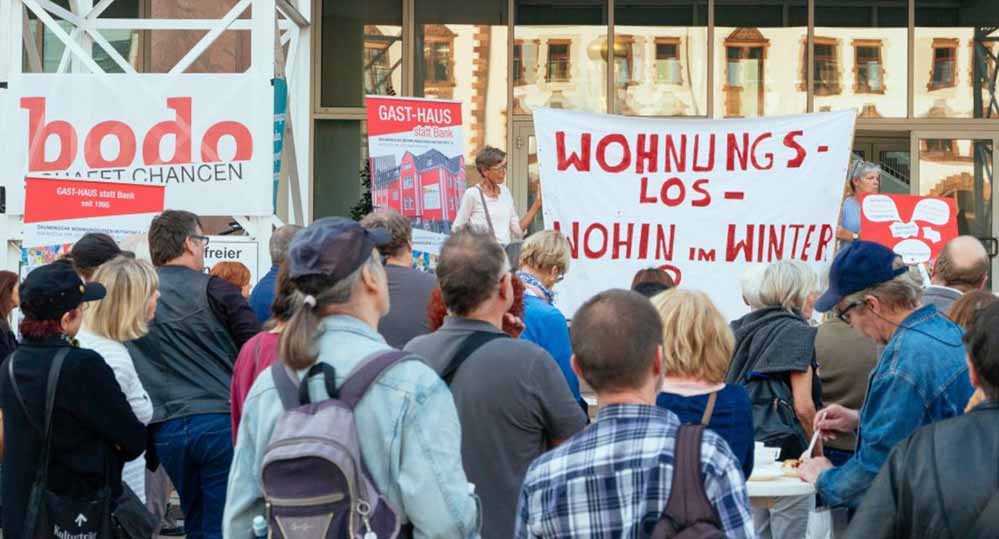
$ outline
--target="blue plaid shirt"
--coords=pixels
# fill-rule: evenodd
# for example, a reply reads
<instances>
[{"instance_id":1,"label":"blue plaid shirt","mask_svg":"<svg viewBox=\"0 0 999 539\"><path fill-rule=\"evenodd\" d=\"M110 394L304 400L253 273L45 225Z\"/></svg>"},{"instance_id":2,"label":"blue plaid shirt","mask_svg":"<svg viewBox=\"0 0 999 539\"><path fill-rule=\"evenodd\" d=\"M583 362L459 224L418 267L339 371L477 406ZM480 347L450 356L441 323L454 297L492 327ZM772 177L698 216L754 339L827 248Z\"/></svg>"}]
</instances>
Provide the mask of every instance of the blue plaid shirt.
<instances>
[{"instance_id":1,"label":"blue plaid shirt","mask_svg":"<svg viewBox=\"0 0 999 539\"><path fill-rule=\"evenodd\" d=\"M515 538L569 538L578 537L615 539L647 537L660 517L671 493L676 437L681 423L674 413L654 406L629 404L608 406L600 410L596 422L555 449L539 457L530 467L521 490ZM738 462L723 439L710 431L705 431L701 451L702 472L707 497L716 510L727 538L754 538L755 533L744 479Z\"/></svg>"}]
</instances>

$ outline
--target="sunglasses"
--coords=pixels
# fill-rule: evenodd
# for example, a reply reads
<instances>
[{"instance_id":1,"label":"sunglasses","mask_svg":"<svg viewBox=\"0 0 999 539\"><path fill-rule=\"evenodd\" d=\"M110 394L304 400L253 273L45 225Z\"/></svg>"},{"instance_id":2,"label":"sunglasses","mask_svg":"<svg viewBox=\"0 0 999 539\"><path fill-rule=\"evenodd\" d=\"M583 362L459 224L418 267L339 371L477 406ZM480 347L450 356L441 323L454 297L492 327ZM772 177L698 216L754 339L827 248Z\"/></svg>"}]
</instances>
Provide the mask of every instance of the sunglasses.
<instances>
[{"instance_id":1,"label":"sunglasses","mask_svg":"<svg viewBox=\"0 0 999 539\"><path fill-rule=\"evenodd\" d=\"M858 300L849 304L842 310L837 310L836 315L840 320L849 325L850 323L850 317L849 312L853 309L866 303L862 300Z\"/></svg>"}]
</instances>

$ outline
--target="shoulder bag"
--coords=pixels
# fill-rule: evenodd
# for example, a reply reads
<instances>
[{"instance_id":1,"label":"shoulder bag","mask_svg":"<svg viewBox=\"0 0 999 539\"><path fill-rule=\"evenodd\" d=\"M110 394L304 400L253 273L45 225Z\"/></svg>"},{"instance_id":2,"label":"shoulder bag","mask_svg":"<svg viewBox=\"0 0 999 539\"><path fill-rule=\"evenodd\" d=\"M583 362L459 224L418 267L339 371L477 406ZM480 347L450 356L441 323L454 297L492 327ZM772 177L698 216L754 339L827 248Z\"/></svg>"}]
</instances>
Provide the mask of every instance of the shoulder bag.
<instances>
[{"instance_id":1,"label":"shoulder bag","mask_svg":"<svg viewBox=\"0 0 999 539\"><path fill-rule=\"evenodd\" d=\"M514 270L519 267L519 258L522 245L522 240L513 240L508 244L503 246L511 266ZM480 199L489 229L493 236L497 236L491 218L484 193L480 186L475 186L480 194Z\"/></svg>"},{"instance_id":2,"label":"shoulder bag","mask_svg":"<svg viewBox=\"0 0 999 539\"><path fill-rule=\"evenodd\" d=\"M49 371L46 391L44 423L40 426L32 419L14 376L14 365L17 353L13 354L8 362L8 372L15 395L29 422L41 434L44 444L27 506L24 529L24 539L62 537L86 537L94 539L112 539L111 512L111 491L106 485L88 498L73 498L57 494L48 489L47 478L50 459L52 421L57 385L63 363L71 348L65 346L56 353Z\"/></svg>"}]
</instances>

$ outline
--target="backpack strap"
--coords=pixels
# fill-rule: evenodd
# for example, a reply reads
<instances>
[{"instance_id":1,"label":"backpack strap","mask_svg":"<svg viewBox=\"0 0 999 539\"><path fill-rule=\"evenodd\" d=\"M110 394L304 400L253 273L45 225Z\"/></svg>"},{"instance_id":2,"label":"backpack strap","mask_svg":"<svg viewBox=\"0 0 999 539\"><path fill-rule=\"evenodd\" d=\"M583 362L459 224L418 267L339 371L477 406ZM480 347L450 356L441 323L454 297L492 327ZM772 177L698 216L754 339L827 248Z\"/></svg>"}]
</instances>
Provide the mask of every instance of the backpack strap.
<instances>
[{"instance_id":1,"label":"backpack strap","mask_svg":"<svg viewBox=\"0 0 999 539\"><path fill-rule=\"evenodd\" d=\"M674 466L670 496L651 537L656 538L674 537L678 532L700 522L712 523L720 530L721 526L715 511L708 498L704 488L700 462L704 425L681 425L677 432L677 441L674 453Z\"/></svg>"},{"instance_id":2,"label":"backpack strap","mask_svg":"<svg viewBox=\"0 0 999 539\"><path fill-rule=\"evenodd\" d=\"M278 393L283 407L286 411L291 410L300 406L298 395L298 384L297 380L293 379L287 368L283 362L278 359L271 367L271 375L276 389Z\"/></svg>"},{"instance_id":3,"label":"backpack strap","mask_svg":"<svg viewBox=\"0 0 999 539\"><path fill-rule=\"evenodd\" d=\"M379 352L364 361L350 373L345 381L338 389L339 399L353 409L371 386L386 369L412 355L407 352L393 349L385 352Z\"/></svg>"},{"instance_id":4,"label":"backpack strap","mask_svg":"<svg viewBox=\"0 0 999 539\"><path fill-rule=\"evenodd\" d=\"M710 423L716 403L717 399L717 392L713 392L709 394L709 395L705 410L703 414L701 419L700 424L706 426Z\"/></svg>"},{"instance_id":5,"label":"backpack strap","mask_svg":"<svg viewBox=\"0 0 999 539\"><path fill-rule=\"evenodd\" d=\"M500 333L488 331L475 331L468 335L463 341L449 363L441 373L441 377L448 386L450 386L457 371L462 364L476 351L484 345L495 339L509 337L504 333Z\"/></svg>"}]
</instances>

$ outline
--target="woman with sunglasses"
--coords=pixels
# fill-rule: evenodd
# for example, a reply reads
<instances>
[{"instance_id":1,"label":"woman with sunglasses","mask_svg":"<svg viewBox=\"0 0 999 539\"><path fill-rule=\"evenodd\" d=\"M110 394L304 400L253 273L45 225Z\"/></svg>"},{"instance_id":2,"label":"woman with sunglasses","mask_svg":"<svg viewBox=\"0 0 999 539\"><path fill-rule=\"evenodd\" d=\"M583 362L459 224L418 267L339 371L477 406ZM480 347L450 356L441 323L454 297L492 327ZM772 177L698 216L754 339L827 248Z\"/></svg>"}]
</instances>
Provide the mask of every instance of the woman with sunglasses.
<instances>
[{"instance_id":1,"label":"woman with sunglasses","mask_svg":"<svg viewBox=\"0 0 999 539\"><path fill-rule=\"evenodd\" d=\"M482 179L478 185L465 191L458 213L453 223L455 229L468 225L486 228L491 230L497 241L505 246L523 237L523 232L534 219L541 208L541 196L539 190L537 197L523 218L518 217L512 196L509 190L504 184L507 173L506 152L487 145L476 156L475 165Z\"/></svg>"}]
</instances>

